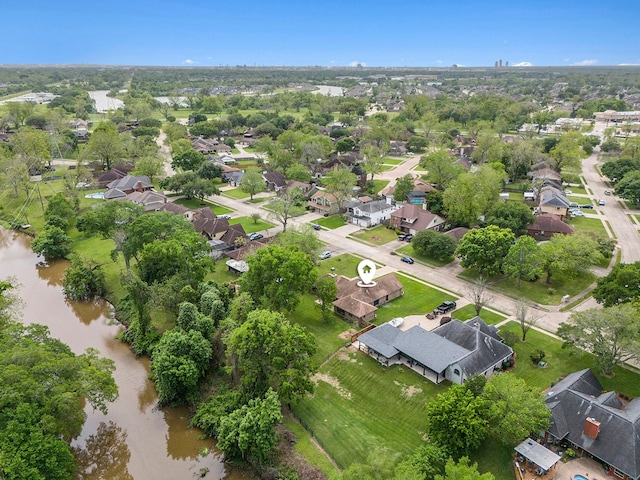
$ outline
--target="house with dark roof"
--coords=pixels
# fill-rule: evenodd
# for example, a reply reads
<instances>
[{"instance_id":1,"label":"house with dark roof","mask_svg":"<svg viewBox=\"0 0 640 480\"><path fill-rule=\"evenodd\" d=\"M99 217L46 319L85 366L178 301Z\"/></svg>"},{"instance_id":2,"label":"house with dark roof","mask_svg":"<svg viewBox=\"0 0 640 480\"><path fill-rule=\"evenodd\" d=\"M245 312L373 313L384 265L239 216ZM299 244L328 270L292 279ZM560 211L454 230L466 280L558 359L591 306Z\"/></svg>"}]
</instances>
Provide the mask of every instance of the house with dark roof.
<instances>
[{"instance_id":1,"label":"house with dark roof","mask_svg":"<svg viewBox=\"0 0 640 480\"><path fill-rule=\"evenodd\" d=\"M243 239L242 241L246 243L248 239L248 237L242 225L240 224L233 224L235 225L230 225L226 231L219 239L226 243L230 249L234 249L238 247L239 238Z\"/></svg>"},{"instance_id":2,"label":"house with dark roof","mask_svg":"<svg viewBox=\"0 0 640 480\"><path fill-rule=\"evenodd\" d=\"M193 225L196 232L203 234L209 240L220 239L229 228L229 223L227 219L220 218L215 215L209 207L204 207L199 209L187 212L185 216Z\"/></svg>"},{"instance_id":3,"label":"house with dark roof","mask_svg":"<svg viewBox=\"0 0 640 480\"><path fill-rule=\"evenodd\" d=\"M535 221L527 226L527 234L538 240L546 240L557 234L573 234L575 231L574 227L563 222L561 216L553 214L546 213L537 215Z\"/></svg>"},{"instance_id":4,"label":"house with dark roof","mask_svg":"<svg viewBox=\"0 0 640 480\"><path fill-rule=\"evenodd\" d=\"M640 479L640 397L629 401L623 400L614 392L605 392L601 384L590 369L585 369L569 375L551 387L546 393L545 402L552 415L551 425L545 437L545 441L565 442L578 452L583 451L604 464L609 476L624 480L631 479L636 480Z\"/></svg>"},{"instance_id":5,"label":"house with dark roof","mask_svg":"<svg viewBox=\"0 0 640 480\"><path fill-rule=\"evenodd\" d=\"M570 205L569 201L561 190L551 187L544 187L541 191L539 198L538 213L549 213L557 215L563 220L567 216Z\"/></svg>"},{"instance_id":6,"label":"house with dark roof","mask_svg":"<svg viewBox=\"0 0 640 480\"><path fill-rule=\"evenodd\" d=\"M407 330L403 330L386 323L363 334L358 338L359 349L386 366L397 364L405 365L436 384L446 380L461 384L467 379L475 375L491 376L494 372L502 369L504 363L512 358L513 350L502 342L495 327L487 324L478 316L464 322L453 320L430 331L416 325Z\"/></svg>"},{"instance_id":7,"label":"house with dark roof","mask_svg":"<svg viewBox=\"0 0 640 480\"><path fill-rule=\"evenodd\" d=\"M471 229L464 227L457 227L452 229L445 232L444 231L445 234L454 238L458 241Z\"/></svg>"},{"instance_id":8,"label":"house with dark roof","mask_svg":"<svg viewBox=\"0 0 640 480\"><path fill-rule=\"evenodd\" d=\"M403 286L399 281L394 273L392 273L376 279L375 285L364 287L358 285L362 280L358 277L351 279L342 276L336 277L337 291L337 300L333 302L334 308L334 312L339 316L351 322L354 322L361 326L367 326L375 317L375 313L378 307L387 303L404 294Z\"/></svg>"},{"instance_id":9,"label":"house with dark roof","mask_svg":"<svg viewBox=\"0 0 640 480\"><path fill-rule=\"evenodd\" d=\"M125 199L144 207L146 212L153 211L159 211L162 206L167 203L167 197L163 193L150 190L148 190L141 192L135 191L127 195Z\"/></svg>"},{"instance_id":10,"label":"house with dark roof","mask_svg":"<svg viewBox=\"0 0 640 480\"><path fill-rule=\"evenodd\" d=\"M350 223L366 228L378 225L389 220L391 214L396 208L383 200L364 202L360 200L354 200L348 204L347 211L345 215Z\"/></svg>"},{"instance_id":11,"label":"house with dark roof","mask_svg":"<svg viewBox=\"0 0 640 480\"><path fill-rule=\"evenodd\" d=\"M117 189L127 194L136 191L141 192L151 190L152 186L148 176L133 176L127 174L126 176L114 180L106 185L107 189Z\"/></svg>"},{"instance_id":12,"label":"house with dark roof","mask_svg":"<svg viewBox=\"0 0 640 480\"><path fill-rule=\"evenodd\" d=\"M439 231L444 227L445 221L443 218L414 204L406 204L391 213L390 222L390 226L398 229L405 233L415 234L419 231L429 229Z\"/></svg>"},{"instance_id":13,"label":"house with dark roof","mask_svg":"<svg viewBox=\"0 0 640 480\"><path fill-rule=\"evenodd\" d=\"M266 187L268 191L277 192L286 187L286 179L285 175L279 172L275 171L268 171L263 173L263 177L266 183Z\"/></svg>"}]
</instances>

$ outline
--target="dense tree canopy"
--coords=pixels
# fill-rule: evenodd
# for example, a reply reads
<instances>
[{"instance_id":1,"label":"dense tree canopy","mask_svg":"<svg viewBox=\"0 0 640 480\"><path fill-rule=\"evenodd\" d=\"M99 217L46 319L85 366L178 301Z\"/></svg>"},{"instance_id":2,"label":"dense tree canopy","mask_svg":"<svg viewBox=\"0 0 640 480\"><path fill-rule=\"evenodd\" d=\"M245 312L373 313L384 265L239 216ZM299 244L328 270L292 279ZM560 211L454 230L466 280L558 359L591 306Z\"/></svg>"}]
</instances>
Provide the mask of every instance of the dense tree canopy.
<instances>
[{"instance_id":1,"label":"dense tree canopy","mask_svg":"<svg viewBox=\"0 0 640 480\"><path fill-rule=\"evenodd\" d=\"M317 277L317 272L313 262L309 256L294 245L286 246L270 245L260 249L246 260L250 269L242 275L239 282L242 291L250 292L254 299L265 307L277 310L284 310L293 311L299 302L299 295L310 291Z\"/></svg>"},{"instance_id":2,"label":"dense tree canopy","mask_svg":"<svg viewBox=\"0 0 640 480\"><path fill-rule=\"evenodd\" d=\"M452 257L456 251L457 242L455 238L440 232L428 229L430 230L422 230L416 233L412 238L411 243L414 249L418 254L438 259L446 259Z\"/></svg>"},{"instance_id":3,"label":"dense tree canopy","mask_svg":"<svg viewBox=\"0 0 640 480\"><path fill-rule=\"evenodd\" d=\"M547 273L546 282L550 283L552 275L561 275L570 278L585 272L593 265L597 264L602 258L598 244L594 239L586 235L580 234L566 235L554 236L550 241L543 244L539 247L542 260L541 264L543 271Z\"/></svg>"},{"instance_id":4,"label":"dense tree canopy","mask_svg":"<svg viewBox=\"0 0 640 480\"><path fill-rule=\"evenodd\" d=\"M282 314L266 310L254 310L248 314L247 320L230 333L227 343L229 351L236 359L235 364L242 373L242 383L245 393L252 397L261 397L272 387L284 402L293 402L306 393L313 391L313 383L310 378L314 369L311 363L311 357L315 351L315 338L301 327L286 320Z\"/></svg>"},{"instance_id":5,"label":"dense tree canopy","mask_svg":"<svg viewBox=\"0 0 640 480\"><path fill-rule=\"evenodd\" d=\"M466 268L475 267L481 273L489 275L494 275L500 272L503 260L516 239L511 229L502 228L492 225L484 228L471 230L462 237L456 249L455 253L461 260L461 265Z\"/></svg>"},{"instance_id":6,"label":"dense tree canopy","mask_svg":"<svg viewBox=\"0 0 640 480\"><path fill-rule=\"evenodd\" d=\"M459 225L469 226L477 224L481 215L487 212L488 208L498 200L505 174L498 172L489 165L484 165L475 172L463 173L454 180L444 192L443 197L444 206L449 216L450 221Z\"/></svg>"},{"instance_id":7,"label":"dense tree canopy","mask_svg":"<svg viewBox=\"0 0 640 480\"><path fill-rule=\"evenodd\" d=\"M530 208L522 202L498 202L488 209L485 222L490 225L495 225L501 228L507 228L517 235L525 230L527 226L536 220Z\"/></svg>"},{"instance_id":8,"label":"dense tree canopy","mask_svg":"<svg viewBox=\"0 0 640 480\"><path fill-rule=\"evenodd\" d=\"M607 275L597 279L597 285L592 293L594 298L600 303L607 307L634 301L640 296L640 262L636 262L632 264L616 264Z\"/></svg>"},{"instance_id":9,"label":"dense tree canopy","mask_svg":"<svg viewBox=\"0 0 640 480\"><path fill-rule=\"evenodd\" d=\"M535 239L527 235L523 235L510 247L508 252L502 263L502 270L507 276L518 280L518 286L520 286L522 280L531 281L539 277L542 273L542 257Z\"/></svg>"},{"instance_id":10,"label":"dense tree canopy","mask_svg":"<svg viewBox=\"0 0 640 480\"><path fill-rule=\"evenodd\" d=\"M640 171L635 170L627 173L625 175L616 185L615 190L616 195L617 195L636 204L640 203Z\"/></svg>"}]
</instances>

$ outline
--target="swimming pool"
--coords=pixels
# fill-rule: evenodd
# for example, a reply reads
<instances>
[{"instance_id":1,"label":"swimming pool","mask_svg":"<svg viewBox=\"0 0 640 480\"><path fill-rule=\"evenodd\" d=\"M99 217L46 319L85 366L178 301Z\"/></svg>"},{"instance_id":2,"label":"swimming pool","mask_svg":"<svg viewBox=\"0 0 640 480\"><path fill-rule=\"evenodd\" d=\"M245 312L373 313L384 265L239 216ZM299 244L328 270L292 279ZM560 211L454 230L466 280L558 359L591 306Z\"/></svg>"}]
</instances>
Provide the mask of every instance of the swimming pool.
<instances>
[{"instance_id":1,"label":"swimming pool","mask_svg":"<svg viewBox=\"0 0 640 480\"><path fill-rule=\"evenodd\" d=\"M589 480L588 478L583 476L579 474L577 474L573 476L573 480Z\"/></svg>"},{"instance_id":2,"label":"swimming pool","mask_svg":"<svg viewBox=\"0 0 640 480\"><path fill-rule=\"evenodd\" d=\"M96 192L98 193L93 193L85 195L85 198L96 199L104 199L104 193L102 192Z\"/></svg>"}]
</instances>

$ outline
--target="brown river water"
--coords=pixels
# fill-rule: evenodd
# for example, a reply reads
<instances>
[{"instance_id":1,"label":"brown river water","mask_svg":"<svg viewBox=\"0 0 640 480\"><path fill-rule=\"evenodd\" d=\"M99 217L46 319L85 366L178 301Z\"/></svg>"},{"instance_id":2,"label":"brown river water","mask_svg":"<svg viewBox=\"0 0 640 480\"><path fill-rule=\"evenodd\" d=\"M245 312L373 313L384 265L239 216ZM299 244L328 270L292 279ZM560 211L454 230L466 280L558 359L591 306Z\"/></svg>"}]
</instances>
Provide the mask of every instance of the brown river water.
<instances>
[{"instance_id":1,"label":"brown river water","mask_svg":"<svg viewBox=\"0 0 640 480\"><path fill-rule=\"evenodd\" d=\"M79 469L78 480L176 480L200 478L236 480L254 478L249 474L232 470L222 462L222 456L215 448L213 440L200 440L201 430L188 428L188 413L186 409L158 409L154 384L148 379L149 361L145 358L136 358L127 346L114 337L123 328L112 320L108 302L98 301L89 303L66 301L62 293L61 279L67 264L63 261L46 266L30 249L30 237L0 228L0 280L12 276L20 284L19 293L24 302L23 319L24 323L39 323L49 326L52 335L70 346L74 352L80 353L89 347L98 349L101 355L112 359L117 367L114 376L119 388L119 398L109 406L107 416L87 406L87 420L80 436L74 442Z\"/></svg>"}]
</instances>

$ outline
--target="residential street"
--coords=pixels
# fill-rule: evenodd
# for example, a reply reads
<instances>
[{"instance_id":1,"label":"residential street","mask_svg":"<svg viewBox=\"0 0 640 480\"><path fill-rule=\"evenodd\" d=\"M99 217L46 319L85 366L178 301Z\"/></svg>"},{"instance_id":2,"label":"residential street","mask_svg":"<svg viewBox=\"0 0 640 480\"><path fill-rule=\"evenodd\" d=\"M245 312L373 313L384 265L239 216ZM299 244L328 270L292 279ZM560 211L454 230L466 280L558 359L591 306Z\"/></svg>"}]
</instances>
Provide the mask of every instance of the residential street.
<instances>
[{"instance_id":1,"label":"residential street","mask_svg":"<svg viewBox=\"0 0 640 480\"><path fill-rule=\"evenodd\" d=\"M383 270L379 270L377 274L385 274L391 271L404 271L435 288L450 292L458 297L459 307L470 303L463 297L469 283L456 276L464 270L456 262L437 269L418 263L410 265L403 263L398 255L392 255L393 251L405 244L397 240L379 247L371 246L349 238L349 235L360 230L357 226L348 224L333 230L323 229L318 232L320 239L328 245L327 249L335 254L351 253L364 258L368 258L386 266ZM605 196L604 191L607 186L595 169L598 149L583 163L583 176L588 197L594 200L603 199L607 202L605 206L597 206L594 212L586 216L593 218L599 218L604 215L615 235L622 250L622 262L632 262L640 259L640 246L637 229L619 203L611 196ZM246 216L258 211L264 218L274 222L260 203L254 204L223 195L211 197L211 201L224 205L235 210L232 216ZM561 305L538 305L541 317L536 326L549 332L555 332L559 324L566 321L571 312L560 312ZM395 168L381 173L377 178L389 180L389 185L394 185L397 178L409 173L415 174L424 173L413 170L419 161L420 156L414 155ZM514 309L515 299L491 291L492 301L489 308L511 316ZM314 223L322 215L314 213L308 213L302 216L290 220L291 225ZM598 306L594 299L590 298L571 310L582 310ZM278 225L262 233L266 235L273 235L283 227ZM568 300L570 302L582 296L583 292ZM600 125L595 129L604 131ZM257 196L269 196L264 193Z\"/></svg>"}]
</instances>

